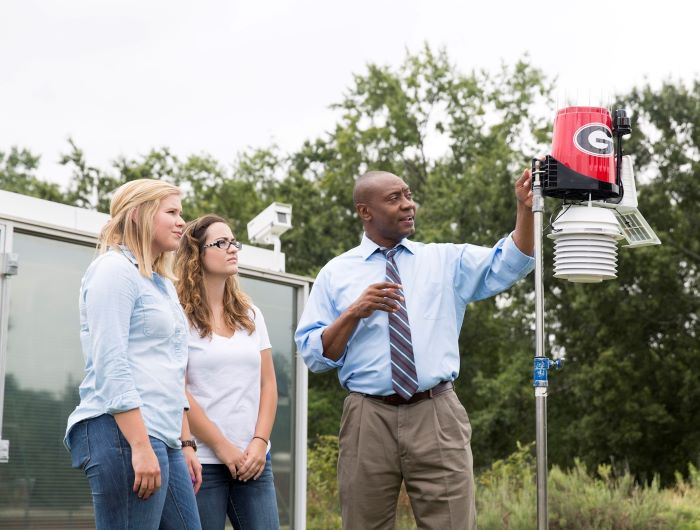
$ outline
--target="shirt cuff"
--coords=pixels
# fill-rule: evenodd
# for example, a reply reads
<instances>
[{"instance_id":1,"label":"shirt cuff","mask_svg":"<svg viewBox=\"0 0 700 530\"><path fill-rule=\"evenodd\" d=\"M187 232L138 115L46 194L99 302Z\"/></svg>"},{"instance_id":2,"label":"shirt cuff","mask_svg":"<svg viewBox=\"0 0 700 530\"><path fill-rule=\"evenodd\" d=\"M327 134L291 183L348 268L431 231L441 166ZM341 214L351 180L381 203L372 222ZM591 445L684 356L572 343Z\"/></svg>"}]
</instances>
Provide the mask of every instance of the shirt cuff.
<instances>
[{"instance_id":1,"label":"shirt cuff","mask_svg":"<svg viewBox=\"0 0 700 530\"><path fill-rule=\"evenodd\" d=\"M136 390L132 390L113 398L105 403L106 412L110 414L125 412L136 408L140 408L143 404L139 394Z\"/></svg>"},{"instance_id":2,"label":"shirt cuff","mask_svg":"<svg viewBox=\"0 0 700 530\"><path fill-rule=\"evenodd\" d=\"M513 232L511 232L505 240L501 248L503 261L509 268L519 276L523 276L532 271L535 266L535 258L524 253L518 248L513 239Z\"/></svg>"},{"instance_id":3,"label":"shirt cuff","mask_svg":"<svg viewBox=\"0 0 700 530\"><path fill-rule=\"evenodd\" d=\"M314 364L319 365L320 370L315 371L327 370L333 368L338 368L343 367L347 350L347 346L338 360L334 361L323 355L323 350L322 335L326 328L324 327L313 331L309 338L309 344L314 362Z\"/></svg>"}]
</instances>

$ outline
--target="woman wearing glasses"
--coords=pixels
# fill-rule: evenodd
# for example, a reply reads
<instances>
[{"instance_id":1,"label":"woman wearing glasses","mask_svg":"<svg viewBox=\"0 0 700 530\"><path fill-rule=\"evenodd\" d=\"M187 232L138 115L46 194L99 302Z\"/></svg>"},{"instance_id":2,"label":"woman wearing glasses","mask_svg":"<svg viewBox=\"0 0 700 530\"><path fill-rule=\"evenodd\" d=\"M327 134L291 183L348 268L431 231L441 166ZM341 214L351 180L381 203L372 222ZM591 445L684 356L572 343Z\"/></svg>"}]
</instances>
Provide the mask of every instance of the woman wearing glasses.
<instances>
[{"instance_id":1,"label":"woman wearing glasses","mask_svg":"<svg viewBox=\"0 0 700 530\"><path fill-rule=\"evenodd\" d=\"M191 437L182 413L187 406L185 391L185 372L187 361L186 321L171 281L171 263L184 229L179 188L162 181L143 179L129 182L116 190L110 205L111 219L101 232L98 257L90 264L82 280L79 299L81 343L85 360L85 377L80 386L80 403L69 418L65 442L71 453L73 466L83 468L91 487L97 529L201 529L194 493L201 481L200 467L191 449L181 449L181 441Z\"/></svg>"},{"instance_id":2,"label":"woman wearing glasses","mask_svg":"<svg viewBox=\"0 0 700 530\"><path fill-rule=\"evenodd\" d=\"M235 529L278 530L279 522L269 451L269 442L277 407L277 390L270 343L262 313L240 289L237 278L240 244L223 218L206 214L187 225L176 257L177 293L190 325L187 388L190 407L188 414L189 425L197 443L199 460L202 464L202 486L197 496L197 503L204 530L223 530L227 514Z\"/></svg>"}]
</instances>

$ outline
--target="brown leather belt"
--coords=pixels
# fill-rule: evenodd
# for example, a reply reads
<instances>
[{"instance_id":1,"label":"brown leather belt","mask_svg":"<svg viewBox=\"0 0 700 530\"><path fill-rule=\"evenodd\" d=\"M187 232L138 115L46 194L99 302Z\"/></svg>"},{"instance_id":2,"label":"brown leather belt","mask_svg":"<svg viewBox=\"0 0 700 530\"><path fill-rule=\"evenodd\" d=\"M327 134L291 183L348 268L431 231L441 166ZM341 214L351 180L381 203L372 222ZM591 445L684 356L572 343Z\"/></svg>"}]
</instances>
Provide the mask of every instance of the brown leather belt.
<instances>
[{"instance_id":1,"label":"brown leather belt","mask_svg":"<svg viewBox=\"0 0 700 530\"><path fill-rule=\"evenodd\" d=\"M384 402L388 404L397 406L402 405L412 404L426 399L430 399L453 389L454 387L453 382L449 381L443 381L432 388L424 391L415 393L411 398L407 400L397 394L393 394L385 396L372 395L368 394L362 394L363 396Z\"/></svg>"}]
</instances>

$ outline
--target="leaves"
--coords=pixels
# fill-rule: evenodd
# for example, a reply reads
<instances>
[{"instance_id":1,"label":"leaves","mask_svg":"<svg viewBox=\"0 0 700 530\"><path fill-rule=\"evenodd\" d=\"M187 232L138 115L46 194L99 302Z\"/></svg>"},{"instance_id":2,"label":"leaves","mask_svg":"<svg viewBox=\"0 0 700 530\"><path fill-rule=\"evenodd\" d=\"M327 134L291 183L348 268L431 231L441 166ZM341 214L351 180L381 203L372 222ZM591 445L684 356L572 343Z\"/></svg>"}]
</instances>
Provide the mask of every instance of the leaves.
<instances>
[{"instance_id":1,"label":"leaves","mask_svg":"<svg viewBox=\"0 0 700 530\"><path fill-rule=\"evenodd\" d=\"M0 189L11 192L34 196L40 198L57 202L67 202L58 185L40 180L34 175L41 159L25 149L19 149L13 146L8 153L0 151Z\"/></svg>"}]
</instances>

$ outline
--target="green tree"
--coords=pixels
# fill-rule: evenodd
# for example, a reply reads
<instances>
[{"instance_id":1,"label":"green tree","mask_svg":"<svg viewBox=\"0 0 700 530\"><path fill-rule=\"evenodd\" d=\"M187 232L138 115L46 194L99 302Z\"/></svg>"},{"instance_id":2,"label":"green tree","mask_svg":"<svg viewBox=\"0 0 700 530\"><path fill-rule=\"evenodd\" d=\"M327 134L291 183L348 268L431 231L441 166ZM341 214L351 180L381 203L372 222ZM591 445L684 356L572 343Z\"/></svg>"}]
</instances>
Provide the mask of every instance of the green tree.
<instances>
[{"instance_id":1,"label":"green tree","mask_svg":"<svg viewBox=\"0 0 700 530\"><path fill-rule=\"evenodd\" d=\"M119 179L110 175L98 168L87 163L83 150L78 147L70 137L68 141L70 148L69 152L61 155L60 164L71 169L71 177L66 196L67 202L75 206L90 209L95 209L104 213L109 213L109 202L111 198L111 193L120 183Z\"/></svg>"},{"instance_id":2,"label":"green tree","mask_svg":"<svg viewBox=\"0 0 700 530\"><path fill-rule=\"evenodd\" d=\"M36 197L56 202L68 202L57 184L44 181L38 178L35 174L40 162L40 157L32 154L29 150L11 147L9 152L0 151L0 189L7 191Z\"/></svg>"},{"instance_id":3,"label":"green tree","mask_svg":"<svg viewBox=\"0 0 700 530\"><path fill-rule=\"evenodd\" d=\"M70 151L62 156L61 163L71 169L71 179L66 197L67 202L80 207L93 208L108 213L110 200L115 189L125 182L145 178L162 179L181 187L183 191L183 216L189 220L205 213L215 212L227 218L231 223L234 230L242 240L246 240L245 221L253 217L263 207L258 195L262 188L263 176L266 168L279 166L279 162L271 150L261 150L241 155L232 169L227 170L208 154L192 155L183 160L164 147L151 150L144 155L133 158L121 156L112 163L110 172L87 164L83 150L69 139Z\"/></svg>"}]
</instances>

